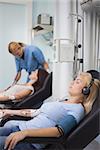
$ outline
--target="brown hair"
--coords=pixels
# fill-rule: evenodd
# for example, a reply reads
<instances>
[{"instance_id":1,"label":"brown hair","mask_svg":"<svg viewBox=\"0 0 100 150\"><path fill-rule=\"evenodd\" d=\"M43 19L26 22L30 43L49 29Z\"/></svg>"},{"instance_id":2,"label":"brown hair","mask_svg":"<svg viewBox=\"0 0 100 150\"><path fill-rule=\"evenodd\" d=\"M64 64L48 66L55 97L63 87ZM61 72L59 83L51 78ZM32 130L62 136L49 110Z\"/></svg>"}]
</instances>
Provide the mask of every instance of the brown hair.
<instances>
[{"instance_id":1,"label":"brown hair","mask_svg":"<svg viewBox=\"0 0 100 150\"><path fill-rule=\"evenodd\" d=\"M38 79L33 85L35 92L39 90L41 88L42 88L43 85L45 80L49 73L45 70L43 69L39 69L38 72Z\"/></svg>"},{"instance_id":2,"label":"brown hair","mask_svg":"<svg viewBox=\"0 0 100 150\"><path fill-rule=\"evenodd\" d=\"M11 51L11 45L15 42L10 42L8 45L8 49L9 53L13 53Z\"/></svg>"},{"instance_id":3,"label":"brown hair","mask_svg":"<svg viewBox=\"0 0 100 150\"><path fill-rule=\"evenodd\" d=\"M9 53L13 53L11 51L11 45L15 43L17 43L22 47L26 46L25 45L25 44L21 42L17 42L13 41L8 44L8 49Z\"/></svg>"}]
</instances>

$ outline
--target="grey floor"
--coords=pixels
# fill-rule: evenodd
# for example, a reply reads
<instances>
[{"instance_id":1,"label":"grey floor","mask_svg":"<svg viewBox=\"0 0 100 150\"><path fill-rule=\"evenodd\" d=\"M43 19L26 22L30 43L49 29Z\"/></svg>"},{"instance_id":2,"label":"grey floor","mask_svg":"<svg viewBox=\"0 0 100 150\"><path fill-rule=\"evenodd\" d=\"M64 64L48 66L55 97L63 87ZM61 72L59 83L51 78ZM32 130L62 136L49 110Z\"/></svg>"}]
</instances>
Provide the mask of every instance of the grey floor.
<instances>
[{"instance_id":1,"label":"grey floor","mask_svg":"<svg viewBox=\"0 0 100 150\"><path fill-rule=\"evenodd\" d=\"M86 148L83 149L85 150L100 150L100 134L96 139L91 142Z\"/></svg>"}]
</instances>

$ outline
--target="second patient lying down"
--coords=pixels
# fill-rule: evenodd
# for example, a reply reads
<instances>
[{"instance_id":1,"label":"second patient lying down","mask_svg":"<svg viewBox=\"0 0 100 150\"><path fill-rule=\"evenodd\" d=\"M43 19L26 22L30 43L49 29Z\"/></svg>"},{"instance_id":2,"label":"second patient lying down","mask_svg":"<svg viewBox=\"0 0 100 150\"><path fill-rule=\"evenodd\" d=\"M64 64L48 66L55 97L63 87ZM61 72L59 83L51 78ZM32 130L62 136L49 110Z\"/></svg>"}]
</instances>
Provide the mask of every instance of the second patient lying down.
<instances>
[{"instance_id":1,"label":"second patient lying down","mask_svg":"<svg viewBox=\"0 0 100 150\"><path fill-rule=\"evenodd\" d=\"M48 75L48 71L47 73L44 69L41 69L34 71L30 74L29 79L30 79L29 82L28 82L24 84L16 84L12 86L8 89L1 92L0 93L0 101L3 101L16 100L14 99L18 100L25 97L26 96L30 95L31 94L32 94L37 91L42 87L45 80Z\"/></svg>"}]
</instances>

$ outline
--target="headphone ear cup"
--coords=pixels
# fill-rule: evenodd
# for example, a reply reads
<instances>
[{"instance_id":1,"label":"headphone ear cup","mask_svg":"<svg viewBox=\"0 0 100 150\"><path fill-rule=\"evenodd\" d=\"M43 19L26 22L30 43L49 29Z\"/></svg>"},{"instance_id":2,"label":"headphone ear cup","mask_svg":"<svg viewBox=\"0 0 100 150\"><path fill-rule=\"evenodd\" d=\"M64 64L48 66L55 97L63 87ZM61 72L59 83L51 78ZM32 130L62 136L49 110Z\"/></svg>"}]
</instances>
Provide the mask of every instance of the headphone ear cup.
<instances>
[{"instance_id":1,"label":"headphone ear cup","mask_svg":"<svg viewBox=\"0 0 100 150\"><path fill-rule=\"evenodd\" d=\"M86 87L85 86L82 90L82 93L85 95L89 95L90 91L90 88Z\"/></svg>"}]
</instances>

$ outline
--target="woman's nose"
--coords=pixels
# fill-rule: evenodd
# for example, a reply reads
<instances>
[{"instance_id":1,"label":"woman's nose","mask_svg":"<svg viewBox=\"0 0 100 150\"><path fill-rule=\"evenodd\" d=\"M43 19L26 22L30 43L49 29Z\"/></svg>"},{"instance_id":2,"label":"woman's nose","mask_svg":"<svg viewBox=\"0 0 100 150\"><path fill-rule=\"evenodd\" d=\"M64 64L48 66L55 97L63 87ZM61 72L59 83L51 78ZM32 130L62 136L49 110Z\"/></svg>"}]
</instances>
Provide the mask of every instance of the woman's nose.
<instances>
[{"instance_id":1,"label":"woman's nose","mask_svg":"<svg viewBox=\"0 0 100 150\"><path fill-rule=\"evenodd\" d=\"M74 81L72 81L71 84L72 86L74 83Z\"/></svg>"}]
</instances>

